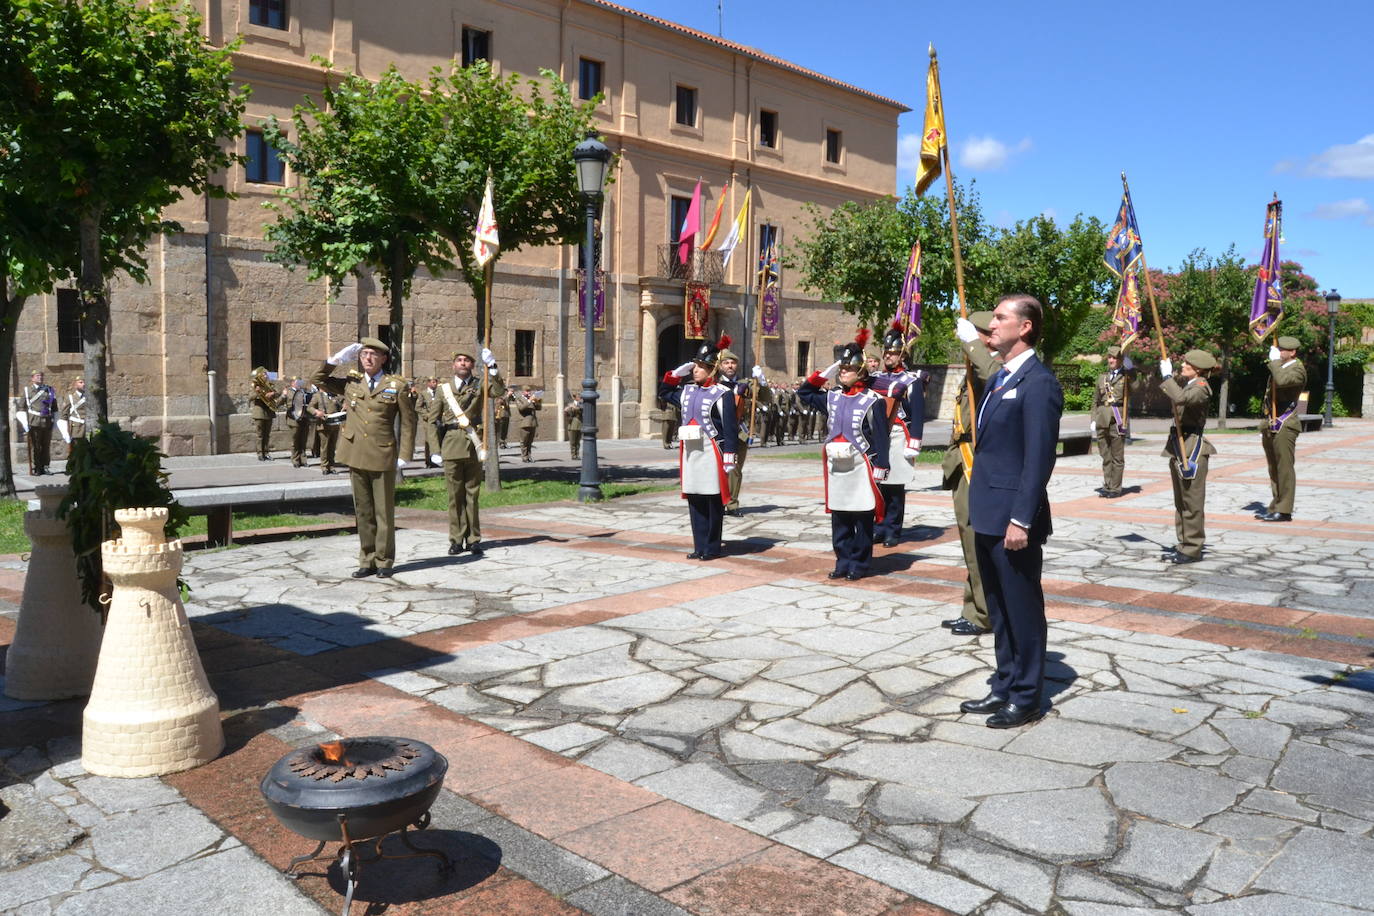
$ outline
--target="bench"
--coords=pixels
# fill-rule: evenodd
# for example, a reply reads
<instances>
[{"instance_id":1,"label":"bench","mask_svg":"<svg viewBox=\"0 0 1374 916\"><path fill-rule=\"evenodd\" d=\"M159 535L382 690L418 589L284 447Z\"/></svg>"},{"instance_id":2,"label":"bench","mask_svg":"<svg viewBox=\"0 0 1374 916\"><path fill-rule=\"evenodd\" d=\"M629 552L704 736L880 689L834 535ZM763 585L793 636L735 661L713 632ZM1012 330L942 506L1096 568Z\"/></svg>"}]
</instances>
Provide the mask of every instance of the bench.
<instances>
[{"instance_id":1,"label":"bench","mask_svg":"<svg viewBox=\"0 0 1374 916\"><path fill-rule=\"evenodd\" d=\"M1302 432L1319 432L1323 428L1324 418L1322 414L1303 413L1299 416Z\"/></svg>"},{"instance_id":2,"label":"bench","mask_svg":"<svg viewBox=\"0 0 1374 916\"><path fill-rule=\"evenodd\" d=\"M1090 453L1093 440L1091 433L1085 429L1077 431L1061 431L1059 438L1059 455L1063 457L1082 455L1086 455Z\"/></svg>"},{"instance_id":3,"label":"bench","mask_svg":"<svg viewBox=\"0 0 1374 916\"><path fill-rule=\"evenodd\" d=\"M350 478L345 474L339 479L323 481L256 484L174 490L175 499L193 514L205 514L207 518L207 542L209 546L227 546L233 541L233 509L250 507L279 506L290 503L331 499L350 498L352 494Z\"/></svg>"}]
</instances>

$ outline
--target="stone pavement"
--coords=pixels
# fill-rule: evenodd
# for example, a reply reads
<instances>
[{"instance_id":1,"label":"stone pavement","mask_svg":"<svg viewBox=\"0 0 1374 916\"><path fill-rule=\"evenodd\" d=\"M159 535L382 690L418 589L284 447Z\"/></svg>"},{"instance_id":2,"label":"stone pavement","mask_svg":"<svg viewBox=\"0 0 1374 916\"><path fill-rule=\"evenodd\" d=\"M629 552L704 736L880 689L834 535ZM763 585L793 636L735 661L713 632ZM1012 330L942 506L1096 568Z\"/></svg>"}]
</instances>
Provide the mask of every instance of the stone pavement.
<instances>
[{"instance_id":1,"label":"stone pavement","mask_svg":"<svg viewBox=\"0 0 1374 916\"><path fill-rule=\"evenodd\" d=\"M437 513L406 512L393 582L349 579L355 542L345 535L188 554L189 614L226 718L227 753L208 766L156 780L107 780L83 774L78 759L80 703L24 704L0 699L0 801L0 911L28 913L177 912L315 912L341 905L338 873L287 882L277 870L313 845L278 826L258 800L257 780L287 750L340 735L401 734L433 743L452 763L430 840L465 855L456 874L442 879L429 863L382 863L365 871L354 912L680 914L1066 913L1319 914L1374 912L1374 521L1369 510L1374 422L1342 421L1336 429L1300 437L1297 522L1272 526L1251 518L1269 489L1256 434L1219 434L1209 482L1207 554L1191 567L1162 565L1158 547L1173 543L1170 486L1156 431L1127 449L1126 498L1101 501L1096 457L1061 459L1051 488L1056 530L1045 555L1051 660L1047 719L1017 732L990 731L957 704L984 691L992 640L954 638L937 621L957 614L962 570L949 502L933 465L922 465L908 499L908 542L878 553L875 576L839 587L824 577L832 562L816 467L807 461L750 460L742 518L726 519L727 558L710 564L686 560L685 508L675 494L650 494L591 508L563 502L485 513L486 557L446 557L446 521ZM23 564L0 561L0 601L17 602ZM640 448L632 461L669 467L669 454Z\"/></svg>"}]
</instances>

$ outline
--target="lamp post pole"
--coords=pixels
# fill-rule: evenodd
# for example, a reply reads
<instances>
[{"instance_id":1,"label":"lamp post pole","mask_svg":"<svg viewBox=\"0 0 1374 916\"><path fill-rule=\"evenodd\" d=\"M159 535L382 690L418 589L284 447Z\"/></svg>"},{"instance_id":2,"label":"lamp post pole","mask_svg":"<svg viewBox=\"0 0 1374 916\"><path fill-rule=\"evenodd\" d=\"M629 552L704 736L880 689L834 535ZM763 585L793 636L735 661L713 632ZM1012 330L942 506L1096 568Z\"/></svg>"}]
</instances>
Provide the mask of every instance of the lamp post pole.
<instances>
[{"instance_id":1,"label":"lamp post pole","mask_svg":"<svg viewBox=\"0 0 1374 916\"><path fill-rule=\"evenodd\" d=\"M1328 371L1324 409L1323 428L1331 428L1333 424L1334 374L1334 322L1339 309L1341 298L1334 288L1325 294L1325 298L1328 308Z\"/></svg>"},{"instance_id":2,"label":"lamp post pole","mask_svg":"<svg viewBox=\"0 0 1374 916\"><path fill-rule=\"evenodd\" d=\"M598 466L597 445L597 382L595 372L596 234L596 220L602 197L605 175L611 151L596 138L595 132L589 132L573 153L579 185L585 205L586 230L583 251L583 276L582 307L584 322L584 373L582 394L583 406L581 476L577 499L581 502L595 502L603 499Z\"/></svg>"}]
</instances>

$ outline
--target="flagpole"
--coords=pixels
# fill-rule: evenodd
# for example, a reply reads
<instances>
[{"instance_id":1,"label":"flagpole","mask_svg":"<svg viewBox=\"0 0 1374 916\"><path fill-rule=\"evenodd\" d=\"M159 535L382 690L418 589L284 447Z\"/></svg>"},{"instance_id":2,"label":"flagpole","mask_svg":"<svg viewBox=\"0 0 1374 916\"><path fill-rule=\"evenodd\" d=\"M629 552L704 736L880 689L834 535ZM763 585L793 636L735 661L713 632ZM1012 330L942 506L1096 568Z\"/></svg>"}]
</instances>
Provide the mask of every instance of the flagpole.
<instances>
[{"instance_id":1,"label":"flagpole","mask_svg":"<svg viewBox=\"0 0 1374 916\"><path fill-rule=\"evenodd\" d=\"M762 341L761 320L761 305L767 274L767 266L759 270L759 280L756 293L755 304L755 323L756 333L753 338L757 341ZM755 419L759 396L760 383L753 377L751 372L751 382L754 387L750 415L750 420L748 438L752 441L755 430ZM756 364L762 366L764 361L761 357L762 344L758 343L758 348L754 353ZM759 255L760 263L764 259L763 250L761 245Z\"/></svg>"},{"instance_id":2,"label":"flagpole","mask_svg":"<svg viewBox=\"0 0 1374 916\"><path fill-rule=\"evenodd\" d=\"M944 118L943 95L941 89L940 100L941 123L945 126L946 134L941 144L941 155L946 182L952 237L952 249L956 278L956 286L961 318L966 319L968 313L965 292L963 267L957 223L957 213L952 174L952 165L948 151L947 122ZM965 384L970 411L976 411L977 403L973 383L973 368L970 358L965 353ZM929 56L936 75L936 86L940 87L937 55L932 42L929 46ZM969 427L975 449L977 442L976 422Z\"/></svg>"},{"instance_id":3,"label":"flagpole","mask_svg":"<svg viewBox=\"0 0 1374 916\"><path fill-rule=\"evenodd\" d=\"M494 413L489 410L488 387L490 383L490 376L484 363L480 371L482 382L479 389L480 402L480 414L483 420L483 448L489 461L493 461L493 453L491 447L491 428L494 422ZM494 272L494 259L488 261L484 268L484 318L485 322L484 337L484 345L489 349L492 344L491 334L492 322L491 310L492 304L492 287ZM495 489L499 490L500 485L498 477ZM499 454L496 459L499 466Z\"/></svg>"}]
</instances>

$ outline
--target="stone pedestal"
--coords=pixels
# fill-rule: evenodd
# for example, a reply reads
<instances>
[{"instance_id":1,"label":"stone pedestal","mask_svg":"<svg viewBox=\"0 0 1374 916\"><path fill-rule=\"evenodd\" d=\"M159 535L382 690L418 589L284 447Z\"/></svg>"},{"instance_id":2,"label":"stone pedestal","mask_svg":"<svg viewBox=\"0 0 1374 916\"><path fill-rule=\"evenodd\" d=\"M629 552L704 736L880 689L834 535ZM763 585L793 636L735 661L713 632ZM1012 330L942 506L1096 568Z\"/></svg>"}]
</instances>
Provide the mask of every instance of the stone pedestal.
<instances>
[{"instance_id":1,"label":"stone pedestal","mask_svg":"<svg viewBox=\"0 0 1374 916\"><path fill-rule=\"evenodd\" d=\"M84 713L82 765L89 773L107 776L136 777L171 773L203 764L218 756L224 744L217 699L208 684L175 583L182 564L181 542L166 542L163 532L167 509L118 509L114 515L124 537L101 545L104 569L114 586L91 699Z\"/></svg>"},{"instance_id":2,"label":"stone pedestal","mask_svg":"<svg viewBox=\"0 0 1374 916\"><path fill-rule=\"evenodd\" d=\"M41 508L26 512L24 524L32 546L14 639L6 659L5 694L20 700L46 700L84 696L90 693L102 637L100 615L82 602L70 535L65 521L57 518L57 507L67 491L65 486L37 486L36 492Z\"/></svg>"}]
</instances>

